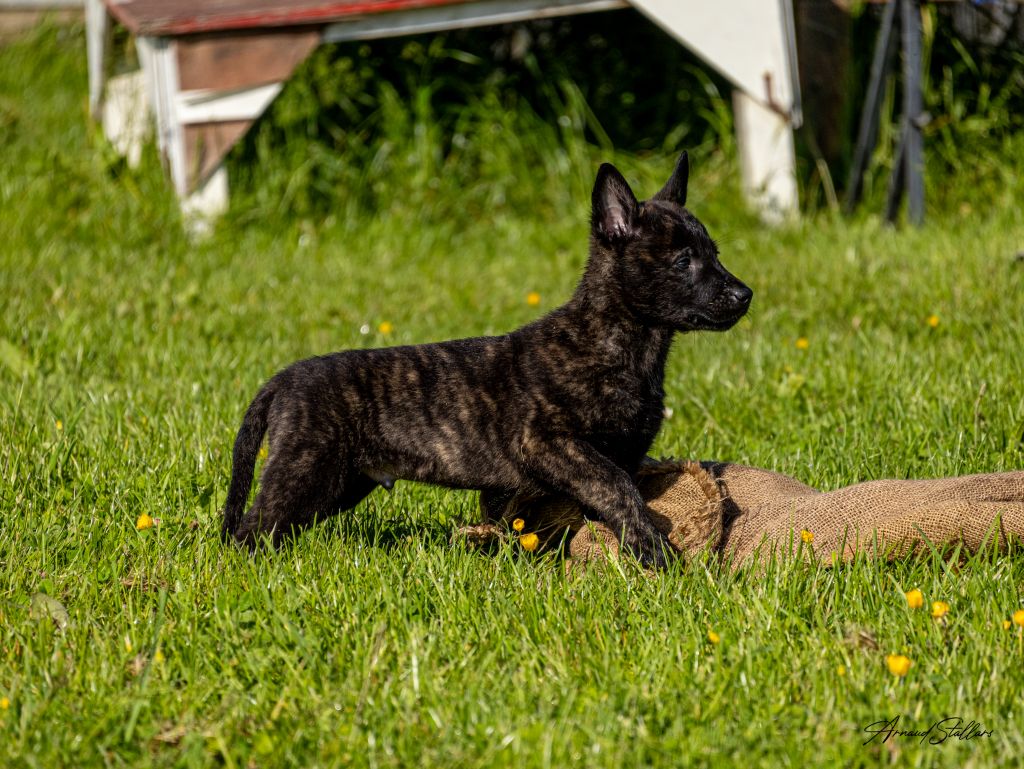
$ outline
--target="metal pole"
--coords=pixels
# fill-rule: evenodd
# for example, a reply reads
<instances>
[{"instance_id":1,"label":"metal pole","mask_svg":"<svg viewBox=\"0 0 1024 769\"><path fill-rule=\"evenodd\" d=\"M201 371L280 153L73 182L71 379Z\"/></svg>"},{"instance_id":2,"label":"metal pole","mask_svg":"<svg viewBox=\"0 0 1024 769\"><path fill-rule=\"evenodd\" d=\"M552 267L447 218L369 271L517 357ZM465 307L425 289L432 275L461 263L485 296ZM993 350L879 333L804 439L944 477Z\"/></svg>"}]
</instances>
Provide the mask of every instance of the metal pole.
<instances>
[{"instance_id":1,"label":"metal pole","mask_svg":"<svg viewBox=\"0 0 1024 769\"><path fill-rule=\"evenodd\" d=\"M892 172L887 193L885 208L885 219L887 223L894 224L897 220L901 201L905 190L907 136L905 126L901 129L895 153Z\"/></svg>"},{"instance_id":2,"label":"metal pole","mask_svg":"<svg viewBox=\"0 0 1024 769\"><path fill-rule=\"evenodd\" d=\"M877 138L879 115L885 79L890 69L893 56L895 38L893 34L895 23L897 2L895 0L885 6L874 52L868 90L861 116L856 147L848 181L844 208L847 213L852 213L860 199L863 186L863 176L867 167L869 156L874 148Z\"/></svg>"},{"instance_id":3,"label":"metal pole","mask_svg":"<svg viewBox=\"0 0 1024 769\"><path fill-rule=\"evenodd\" d=\"M903 107L905 126L905 179L908 198L908 220L914 225L922 224L924 217L924 182L923 139L921 127L922 107L921 76L921 46L922 32L920 6L919 0L902 0L902 29L904 62L904 103Z\"/></svg>"}]
</instances>

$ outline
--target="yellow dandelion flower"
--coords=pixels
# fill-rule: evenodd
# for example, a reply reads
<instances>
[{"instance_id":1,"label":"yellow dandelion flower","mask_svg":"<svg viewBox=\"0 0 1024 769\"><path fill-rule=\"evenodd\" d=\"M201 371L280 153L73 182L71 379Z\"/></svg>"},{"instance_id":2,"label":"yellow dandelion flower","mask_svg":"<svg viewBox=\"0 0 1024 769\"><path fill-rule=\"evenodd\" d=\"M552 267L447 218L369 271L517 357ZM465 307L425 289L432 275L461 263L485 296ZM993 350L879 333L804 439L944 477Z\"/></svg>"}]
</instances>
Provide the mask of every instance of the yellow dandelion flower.
<instances>
[{"instance_id":1,"label":"yellow dandelion flower","mask_svg":"<svg viewBox=\"0 0 1024 769\"><path fill-rule=\"evenodd\" d=\"M133 645L130 638L127 635L124 639L124 645L126 652L130 653L133 649Z\"/></svg>"},{"instance_id":2,"label":"yellow dandelion flower","mask_svg":"<svg viewBox=\"0 0 1024 769\"><path fill-rule=\"evenodd\" d=\"M521 518L516 518L512 523L512 528L517 532L522 532L525 526L525 521Z\"/></svg>"},{"instance_id":3,"label":"yellow dandelion flower","mask_svg":"<svg viewBox=\"0 0 1024 769\"><path fill-rule=\"evenodd\" d=\"M923 594L921 590L917 588L915 588L906 592L905 595L909 609L917 609L923 607Z\"/></svg>"},{"instance_id":4,"label":"yellow dandelion flower","mask_svg":"<svg viewBox=\"0 0 1024 769\"><path fill-rule=\"evenodd\" d=\"M709 630L707 634L707 639L711 644L716 645L720 643L720 635L713 630Z\"/></svg>"},{"instance_id":5,"label":"yellow dandelion flower","mask_svg":"<svg viewBox=\"0 0 1024 769\"><path fill-rule=\"evenodd\" d=\"M931 616L936 619L942 619L949 611L949 604L943 601L934 601L931 606Z\"/></svg>"},{"instance_id":6,"label":"yellow dandelion flower","mask_svg":"<svg viewBox=\"0 0 1024 769\"><path fill-rule=\"evenodd\" d=\"M58 419L55 422L55 426L56 430L61 431L63 430L63 424L62 420Z\"/></svg>"},{"instance_id":7,"label":"yellow dandelion flower","mask_svg":"<svg viewBox=\"0 0 1024 769\"><path fill-rule=\"evenodd\" d=\"M529 306L534 307L538 306L541 302L541 297L539 293L535 291L532 291L527 294L526 298L526 302Z\"/></svg>"},{"instance_id":8,"label":"yellow dandelion flower","mask_svg":"<svg viewBox=\"0 0 1024 769\"><path fill-rule=\"evenodd\" d=\"M0 710L5 710L9 709L10 705L10 701L8 697L4 696L0 698Z\"/></svg>"},{"instance_id":9,"label":"yellow dandelion flower","mask_svg":"<svg viewBox=\"0 0 1024 769\"><path fill-rule=\"evenodd\" d=\"M262 446L258 453L258 458L261 460L265 460L268 455L268 446Z\"/></svg>"},{"instance_id":10,"label":"yellow dandelion flower","mask_svg":"<svg viewBox=\"0 0 1024 769\"><path fill-rule=\"evenodd\" d=\"M841 677L845 677L847 670L845 665L839 664L836 669L837 675Z\"/></svg>"},{"instance_id":11,"label":"yellow dandelion flower","mask_svg":"<svg viewBox=\"0 0 1024 769\"><path fill-rule=\"evenodd\" d=\"M519 541L521 546L526 550L532 552L539 546L539 538L537 534L533 533L529 533L520 536Z\"/></svg>"},{"instance_id":12,"label":"yellow dandelion flower","mask_svg":"<svg viewBox=\"0 0 1024 769\"><path fill-rule=\"evenodd\" d=\"M158 648L155 652L153 657L153 661L158 664L165 662L165 657L161 650Z\"/></svg>"},{"instance_id":13,"label":"yellow dandelion flower","mask_svg":"<svg viewBox=\"0 0 1024 769\"><path fill-rule=\"evenodd\" d=\"M927 319L927 324L933 329L939 327L940 320L937 315L931 314Z\"/></svg>"},{"instance_id":14,"label":"yellow dandelion flower","mask_svg":"<svg viewBox=\"0 0 1024 769\"><path fill-rule=\"evenodd\" d=\"M1002 622L1002 626L1004 630L1008 630L1011 628L1012 624L1010 620L1003 620Z\"/></svg>"},{"instance_id":15,"label":"yellow dandelion flower","mask_svg":"<svg viewBox=\"0 0 1024 769\"><path fill-rule=\"evenodd\" d=\"M1024 627L1024 609L1019 609L1012 614L1012 620L1014 624Z\"/></svg>"},{"instance_id":16,"label":"yellow dandelion flower","mask_svg":"<svg viewBox=\"0 0 1024 769\"><path fill-rule=\"evenodd\" d=\"M886 664L890 673L898 677L905 677L912 665L911 659L903 655L890 655L886 656Z\"/></svg>"},{"instance_id":17,"label":"yellow dandelion flower","mask_svg":"<svg viewBox=\"0 0 1024 769\"><path fill-rule=\"evenodd\" d=\"M155 523L154 519L150 515L143 513L138 518L136 522L136 529L140 531L148 529L153 527Z\"/></svg>"},{"instance_id":18,"label":"yellow dandelion flower","mask_svg":"<svg viewBox=\"0 0 1024 769\"><path fill-rule=\"evenodd\" d=\"M388 321L384 321L379 324L378 329L379 333L383 335L387 335L391 334L394 329L393 324Z\"/></svg>"},{"instance_id":19,"label":"yellow dandelion flower","mask_svg":"<svg viewBox=\"0 0 1024 769\"><path fill-rule=\"evenodd\" d=\"M800 534L801 540L805 543L809 544L813 542L814 538L814 534L810 531L806 530L801 530Z\"/></svg>"},{"instance_id":20,"label":"yellow dandelion flower","mask_svg":"<svg viewBox=\"0 0 1024 769\"><path fill-rule=\"evenodd\" d=\"M809 340L805 337L801 337L796 340L795 345L797 349L801 350L805 350L809 349Z\"/></svg>"}]
</instances>

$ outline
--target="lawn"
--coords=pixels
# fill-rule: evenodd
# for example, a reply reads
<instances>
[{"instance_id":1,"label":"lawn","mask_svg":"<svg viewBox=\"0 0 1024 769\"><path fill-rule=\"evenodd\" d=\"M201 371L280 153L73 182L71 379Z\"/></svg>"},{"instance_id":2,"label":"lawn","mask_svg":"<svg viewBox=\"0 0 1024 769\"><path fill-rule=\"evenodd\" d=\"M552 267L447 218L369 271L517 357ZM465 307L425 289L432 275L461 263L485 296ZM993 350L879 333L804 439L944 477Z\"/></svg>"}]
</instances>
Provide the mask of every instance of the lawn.
<instances>
[{"instance_id":1,"label":"lawn","mask_svg":"<svg viewBox=\"0 0 1024 769\"><path fill-rule=\"evenodd\" d=\"M589 182L605 152L541 134L544 164L482 169L479 189L413 173L372 208L339 190L335 215L292 217L245 207L245 195L208 239L186 237L151 147L136 172L119 166L86 120L85 56L80 28L49 28L0 50L0 760L3 766L537 766L824 765L1017 766L1024 751L1024 648L1020 629L1002 625L1024 601L1024 559L985 553L959 567L932 558L884 566L864 559L837 571L789 563L734 575L700 559L653 576L609 569L566 580L561 562L508 546L492 557L449 543L453 528L477 515L475 494L401 483L273 553L253 558L221 543L218 534L234 433L254 390L280 367L298 358L345 348L421 342L509 330L567 299L586 257ZM750 316L727 334L681 336L672 353L666 386L671 410L654 454L732 460L786 472L825 489L882 477L933 477L1024 467L1024 208L1024 152L1008 156L1001 178L986 185L932 173L927 227L890 229L866 213L850 221L824 212L778 229L765 229L739 204L733 156L707 148L694 154L689 205L720 243L723 263L756 291ZM930 746L905 737L866 745L865 725L898 715L901 729L920 729L951 715L982 723L991 736ZM615 156L641 194L651 194L672 168L672 152ZM904 679L888 672L885 655L901 653L913 661ZM526 147L497 120L488 142ZM926 606L937 599L951 606L944 623L931 620ZM910 610L903 591L921 588L926 608ZM503 201L490 183L518 192ZM142 513L157 524L138 532Z\"/></svg>"}]
</instances>

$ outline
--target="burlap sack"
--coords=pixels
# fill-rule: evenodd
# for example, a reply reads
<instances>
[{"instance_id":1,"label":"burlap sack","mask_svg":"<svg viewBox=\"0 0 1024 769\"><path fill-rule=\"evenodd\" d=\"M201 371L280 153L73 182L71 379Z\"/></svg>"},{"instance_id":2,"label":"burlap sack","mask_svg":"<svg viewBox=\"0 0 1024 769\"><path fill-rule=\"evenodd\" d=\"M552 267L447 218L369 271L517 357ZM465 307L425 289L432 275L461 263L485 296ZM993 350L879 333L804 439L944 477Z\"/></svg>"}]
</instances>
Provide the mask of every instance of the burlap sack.
<instances>
[{"instance_id":1,"label":"burlap sack","mask_svg":"<svg viewBox=\"0 0 1024 769\"><path fill-rule=\"evenodd\" d=\"M756 556L762 561L774 554L785 557L800 553L829 565L850 560L858 551L885 558L905 556L933 547L945 552L958 545L969 554L989 543L1004 551L1011 539L1024 539L1024 471L930 480L886 480L867 482L824 493L778 473L729 463L661 462L641 468L636 481L648 504L652 521L684 557L707 548L738 567ZM582 561L619 555L616 534L601 523L588 521L579 507L557 497L512 499L500 514L507 526L517 517L525 521L524 531L537 533L543 548L567 541L570 557ZM483 529L496 533L500 527L484 525Z\"/></svg>"},{"instance_id":2,"label":"burlap sack","mask_svg":"<svg viewBox=\"0 0 1024 769\"><path fill-rule=\"evenodd\" d=\"M959 545L969 554L990 543L1005 551L1010 538L1024 539L1024 471L924 480L883 480L866 482L823 493L780 474L734 464L708 464L707 469L719 481L725 497L723 514L731 519L721 543L721 554L739 564L758 552L763 560L773 550L784 557L800 549L826 562L850 560L858 551L889 558L917 554L932 547L945 552ZM810 542L805 542L802 533L807 531Z\"/></svg>"}]
</instances>

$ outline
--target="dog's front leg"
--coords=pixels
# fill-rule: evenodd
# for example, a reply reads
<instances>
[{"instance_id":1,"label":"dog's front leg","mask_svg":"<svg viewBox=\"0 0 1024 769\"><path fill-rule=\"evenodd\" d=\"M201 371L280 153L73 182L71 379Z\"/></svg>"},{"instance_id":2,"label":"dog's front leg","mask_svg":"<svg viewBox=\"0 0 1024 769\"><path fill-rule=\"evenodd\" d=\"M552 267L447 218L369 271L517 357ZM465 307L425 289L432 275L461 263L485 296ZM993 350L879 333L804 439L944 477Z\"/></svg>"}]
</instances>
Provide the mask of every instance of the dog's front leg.
<instances>
[{"instance_id":1,"label":"dog's front leg","mask_svg":"<svg viewBox=\"0 0 1024 769\"><path fill-rule=\"evenodd\" d=\"M585 441L565 436L528 439L523 448L526 472L540 485L571 497L606 523L620 538L621 543L635 554L644 566L662 567L673 550L667 539L655 529L647 514L645 502L630 475Z\"/></svg>"}]
</instances>

